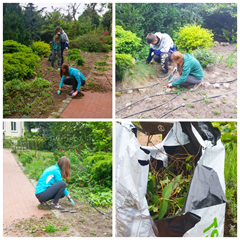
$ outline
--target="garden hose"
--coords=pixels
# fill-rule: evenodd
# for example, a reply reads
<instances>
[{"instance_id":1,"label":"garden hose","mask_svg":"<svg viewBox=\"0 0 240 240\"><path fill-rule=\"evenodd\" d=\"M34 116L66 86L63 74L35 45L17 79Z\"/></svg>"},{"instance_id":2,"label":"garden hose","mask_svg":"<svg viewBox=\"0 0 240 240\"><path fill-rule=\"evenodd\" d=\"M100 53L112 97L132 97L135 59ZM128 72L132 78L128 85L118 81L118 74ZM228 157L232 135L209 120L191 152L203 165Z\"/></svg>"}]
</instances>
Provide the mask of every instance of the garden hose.
<instances>
[{"instance_id":1,"label":"garden hose","mask_svg":"<svg viewBox=\"0 0 240 240\"><path fill-rule=\"evenodd\" d=\"M165 104L166 104L176 98L178 95L175 96L171 99L157 106L153 107L149 109L144 110L130 115L123 117L123 119L129 117L133 116L134 115L142 113L148 111L155 109Z\"/></svg>"},{"instance_id":2,"label":"garden hose","mask_svg":"<svg viewBox=\"0 0 240 240\"><path fill-rule=\"evenodd\" d=\"M162 93L164 94L158 93L157 94L143 98L133 103L132 103L129 105L115 112L117 113L135 104L145 99L154 97L164 95L168 95L177 94L175 93L164 93L166 94Z\"/></svg>"},{"instance_id":3,"label":"garden hose","mask_svg":"<svg viewBox=\"0 0 240 240\"><path fill-rule=\"evenodd\" d=\"M96 210L100 213L104 215L105 216L109 217L111 219L113 218L111 217L107 214L104 213L99 210L93 205L92 201L88 201L89 204Z\"/></svg>"},{"instance_id":4,"label":"garden hose","mask_svg":"<svg viewBox=\"0 0 240 240\"><path fill-rule=\"evenodd\" d=\"M117 113L137 103L148 98L154 97L156 96L167 95L178 94L176 93L167 93L161 94L157 93L156 95L149 96L141 99L121 109L120 109L117 111L115 112ZM216 84L216 83L220 84L229 83L237 80L237 78L235 79L224 82L220 82L210 83L211 84ZM205 87L201 89L197 89L192 91L189 92L192 92L201 91L206 89L210 87L210 86L206 87ZM135 115L139 113L142 113L140 112L139 112L135 114L133 114L122 118L125 118ZM147 111L154 109L154 108L149 108L151 109L144 110L144 112ZM174 99L168 101L168 102L173 100ZM156 107L155 108L160 107L158 106Z\"/></svg>"},{"instance_id":5,"label":"garden hose","mask_svg":"<svg viewBox=\"0 0 240 240\"><path fill-rule=\"evenodd\" d=\"M159 119L165 116L169 113L174 111L181 107L183 107L187 104L183 103L182 104L175 108L165 113L158 118ZM235 94L238 92L231 92L233 93L228 93L214 96L210 97L207 98L215 98L226 95L231 94ZM196 100L195 100L191 102L188 103L188 104L197 102L205 100L205 98L200 99Z\"/></svg>"}]
</instances>

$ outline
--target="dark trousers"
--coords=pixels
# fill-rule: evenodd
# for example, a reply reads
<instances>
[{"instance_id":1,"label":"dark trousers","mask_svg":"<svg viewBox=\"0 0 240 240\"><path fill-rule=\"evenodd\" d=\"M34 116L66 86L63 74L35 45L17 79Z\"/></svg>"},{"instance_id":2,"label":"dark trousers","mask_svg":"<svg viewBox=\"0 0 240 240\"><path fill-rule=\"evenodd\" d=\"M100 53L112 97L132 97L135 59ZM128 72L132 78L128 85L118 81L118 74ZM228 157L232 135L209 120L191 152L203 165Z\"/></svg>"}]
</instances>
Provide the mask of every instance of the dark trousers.
<instances>
[{"instance_id":1,"label":"dark trousers","mask_svg":"<svg viewBox=\"0 0 240 240\"><path fill-rule=\"evenodd\" d=\"M56 54L58 57L58 68L62 67L61 66L61 51L57 51L53 50L52 50L51 54L52 52L51 66L53 67L54 66L55 56Z\"/></svg>"},{"instance_id":2,"label":"dark trousers","mask_svg":"<svg viewBox=\"0 0 240 240\"><path fill-rule=\"evenodd\" d=\"M61 61L62 65L64 62L63 55L64 49L61 49Z\"/></svg>"},{"instance_id":3,"label":"dark trousers","mask_svg":"<svg viewBox=\"0 0 240 240\"><path fill-rule=\"evenodd\" d=\"M67 85L72 85L72 89L75 91L76 91L77 85L78 83L74 76L72 76L68 78L65 78L63 83Z\"/></svg>"},{"instance_id":4,"label":"dark trousers","mask_svg":"<svg viewBox=\"0 0 240 240\"><path fill-rule=\"evenodd\" d=\"M202 82L202 79L198 79L191 75L188 76L186 81L180 84L181 87L188 88L194 87L195 84L198 84ZM181 76L177 77L173 80L176 81L180 78L180 77Z\"/></svg>"},{"instance_id":5,"label":"dark trousers","mask_svg":"<svg viewBox=\"0 0 240 240\"><path fill-rule=\"evenodd\" d=\"M154 55L153 58L155 61L161 64L162 70L165 73L167 73L169 69L168 68L169 62L171 61L171 57L172 53L166 52L168 53L162 53L159 55Z\"/></svg>"},{"instance_id":6,"label":"dark trousers","mask_svg":"<svg viewBox=\"0 0 240 240\"><path fill-rule=\"evenodd\" d=\"M63 193L66 187L66 183L63 181L56 183L50 187L45 190L44 192L37 194L36 195L36 196L40 202L40 203L43 202L47 201L51 199L53 199L53 203L55 204L58 203L59 199L64 197L65 195Z\"/></svg>"}]
</instances>

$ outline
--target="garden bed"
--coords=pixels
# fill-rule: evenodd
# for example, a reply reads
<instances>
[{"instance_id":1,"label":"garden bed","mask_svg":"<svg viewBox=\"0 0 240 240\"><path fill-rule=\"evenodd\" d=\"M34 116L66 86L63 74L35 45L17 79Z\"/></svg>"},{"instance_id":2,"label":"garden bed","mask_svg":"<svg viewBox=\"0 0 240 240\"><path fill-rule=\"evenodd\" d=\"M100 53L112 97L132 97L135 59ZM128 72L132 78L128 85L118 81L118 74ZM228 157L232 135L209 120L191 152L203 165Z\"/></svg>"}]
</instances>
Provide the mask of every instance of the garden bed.
<instances>
[{"instance_id":1,"label":"garden bed","mask_svg":"<svg viewBox=\"0 0 240 240\"><path fill-rule=\"evenodd\" d=\"M3 229L3 233L4 237L112 237L112 220L108 217L103 215L98 212L90 205L86 203L81 203L73 198L75 202L74 207L65 197L58 202L66 209L76 211L76 213L71 213L67 212L63 213L57 210L53 210L50 214L46 214L44 217L40 218L32 217L34 218L16 221L8 227ZM100 207L99 210L110 215L107 208ZM49 225L50 226L56 226L53 228L59 231L51 232ZM48 230L45 229L49 226Z\"/></svg>"},{"instance_id":2,"label":"garden bed","mask_svg":"<svg viewBox=\"0 0 240 240\"><path fill-rule=\"evenodd\" d=\"M190 89L180 89L174 88L170 91L175 94L150 97L159 93L169 93L167 87L168 82L167 79L169 78L161 79L156 76L153 78L149 77L149 80L146 85L150 86L158 82L160 83L153 87L130 91L124 91L120 96L116 97L116 118L123 118L133 114L132 118L189 118L237 118L237 94L232 94L233 92L237 92L237 81L230 82L228 88L221 84L219 88L215 88L212 83L206 88L204 85L196 86L191 93ZM217 45L211 49L220 56L223 55L223 59L222 63L219 62L204 69L204 76L203 83L226 82L237 78L237 65L236 61L228 70L227 65L225 61L229 54L235 51L235 44L230 44L226 46ZM160 74L161 65L154 62L150 65L157 69L158 74ZM147 98L146 99L137 103L118 112L117 111L143 98ZM123 89L121 81L116 83L116 90L120 90ZM163 105L150 111L139 113L143 111L161 104ZM174 111L171 111L182 104L186 104L184 107L180 107ZM199 99L203 99L205 100L194 103L189 103ZM224 95L216 98L210 98L211 96ZM172 62L171 69L175 66ZM167 115L163 116L166 112L170 112ZM170 101L175 96L177 97L171 101Z\"/></svg>"},{"instance_id":3,"label":"garden bed","mask_svg":"<svg viewBox=\"0 0 240 240\"><path fill-rule=\"evenodd\" d=\"M4 118L48 118L52 112L57 112L62 105L65 99L67 104L72 98L67 94L72 90L67 85L63 85L61 94L57 95L57 91L59 88L59 84L61 79L58 71L56 65L56 60L54 69L50 68L50 63L47 58L40 61L40 68L36 71L38 75L50 82L50 86L40 89L36 89L30 88L31 96L25 97L24 91L18 91L20 96L22 93L22 98L24 98L24 104L18 104L12 103L11 108L16 108L16 113L9 115L4 115ZM97 76L101 75L105 75L104 71L107 71L112 66L108 65L100 69L96 69L95 62L99 61L106 62L108 57L106 59L106 53L98 53L86 52L82 51L81 54L86 62L83 66L75 66L73 62L69 65L80 70L86 78L86 82L85 86L81 87L81 91L76 98L82 98L84 95L84 91L99 92L106 92L111 91L111 86L109 82L111 75L104 76L103 80L99 80ZM65 62L67 62L67 50L64 53L65 58ZM29 81L32 81L35 77L34 78ZM107 76L109 79L108 81Z\"/></svg>"}]
</instances>

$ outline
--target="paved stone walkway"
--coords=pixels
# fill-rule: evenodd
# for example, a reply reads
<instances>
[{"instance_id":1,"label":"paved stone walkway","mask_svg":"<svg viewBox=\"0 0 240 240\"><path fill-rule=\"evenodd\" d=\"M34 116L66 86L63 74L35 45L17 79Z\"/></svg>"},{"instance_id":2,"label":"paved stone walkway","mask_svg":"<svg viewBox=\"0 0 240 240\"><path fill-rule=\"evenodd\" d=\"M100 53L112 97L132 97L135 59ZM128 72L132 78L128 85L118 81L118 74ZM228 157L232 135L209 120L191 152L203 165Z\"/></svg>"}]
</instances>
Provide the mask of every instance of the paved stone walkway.
<instances>
[{"instance_id":1,"label":"paved stone walkway","mask_svg":"<svg viewBox=\"0 0 240 240\"><path fill-rule=\"evenodd\" d=\"M31 218L32 214L38 217L42 217L44 214L49 213L49 211L39 210L38 209L39 202L35 196L35 190L33 186L16 161L13 155L7 150L3 150L3 227L7 227L8 225L12 224L14 220L25 218Z\"/></svg>"},{"instance_id":2,"label":"paved stone walkway","mask_svg":"<svg viewBox=\"0 0 240 240\"><path fill-rule=\"evenodd\" d=\"M61 114L60 118L112 118L112 91L104 92L96 92L84 91L84 97L80 99L72 99L71 101ZM112 81L112 69L104 72L103 76L94 76L94 79L101 82L105 82L111 89ZM108 53L109 57L106 62L109 64L109 68L112 67L112 52Z\"/></svg>"}]
</instances>

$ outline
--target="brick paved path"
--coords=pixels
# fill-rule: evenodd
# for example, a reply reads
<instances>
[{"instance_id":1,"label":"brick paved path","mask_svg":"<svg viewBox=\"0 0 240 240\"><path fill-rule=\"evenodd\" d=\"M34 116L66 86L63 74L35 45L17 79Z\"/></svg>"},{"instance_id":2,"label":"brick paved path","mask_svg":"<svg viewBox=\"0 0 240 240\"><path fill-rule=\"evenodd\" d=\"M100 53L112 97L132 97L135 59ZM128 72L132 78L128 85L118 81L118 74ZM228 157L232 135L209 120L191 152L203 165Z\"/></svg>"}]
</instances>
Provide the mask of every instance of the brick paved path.
<instances>
[{"instance_id":1,"label":"brick paved path","mask_svg":"<svg viewBox=\"0 0 240 240\"><path fill-rule=\"evenodd\" d=\"M33 186L16 161L13 155L7 150L3 150L3 228L11 224L15 219L29 218L33 215L41 217L50 211L38 210L37 205L39 205L39 201L36 198L34 194L35 190Z\"/></svg>"},{"instance_id":2,"label":"brick paved path","mask_svg":"<svg viewBox=\"0 0 240 240\"><path fill-rule=\"evenodd\" d=\"M61 118L112 118L112 91L110 90L111 91L100 93L101 92L96 92L84 91L84 97L80 99L72 99L68 106L65 108L60 117ZM103 76L94 76L95 81L105 82L105 83L111 90L112 78L112 69L110 70L105 71ZM111 67L112 65L112 52L108 54L109 56L108 60L106 62L111 65L108 66Z\"/></svg>"}]
</instances>

